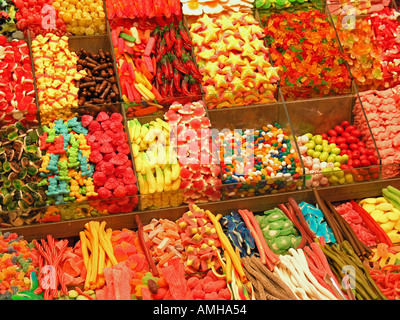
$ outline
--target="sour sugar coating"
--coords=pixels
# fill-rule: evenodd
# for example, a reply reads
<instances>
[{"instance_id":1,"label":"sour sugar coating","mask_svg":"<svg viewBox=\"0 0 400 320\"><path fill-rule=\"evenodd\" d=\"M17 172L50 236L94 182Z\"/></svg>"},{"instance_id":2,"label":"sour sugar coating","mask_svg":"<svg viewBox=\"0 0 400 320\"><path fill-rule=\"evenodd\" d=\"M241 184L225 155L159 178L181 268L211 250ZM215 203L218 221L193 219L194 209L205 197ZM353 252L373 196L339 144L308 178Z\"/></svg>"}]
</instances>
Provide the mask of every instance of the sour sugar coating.
<instances>
[{"instance_id":1,"label":"sour sugar coating","mask_svg":"<svg viewBox=\"0 0 400 320\"><path fill-rule=\"evenodd\" d=\"M286 133L279 124L268 124L260 129L220 133L218 150L219 152L223 181L226 186L224 189L227 197L247 197L264 194L281 192L291 190L295 190L301 186L299 179L301 171L300 160L294 146Z\"/></svg>"},{"instance_id":2,"label":"sour sugar coating","mask_svg":"<svg viewBox=\"0 0 400 320\"><path fill-rule=\"evenodd\" d=\"M82 116L84 126L88 131L86 137L87 143L91 150L89 160L94 166L93 182L94 186L94 193L99 196L90 197L90 200L100 200L93 205L97 210L111 213L132 212L136 207L138 200L135 196L138 190L136 185L137 179L133 169L127 133L125 132L123 122L123 116L119 113L115 113L109 114L104 111L100 111L96 116L86 115Z\"/></svg>"}]
</instances>

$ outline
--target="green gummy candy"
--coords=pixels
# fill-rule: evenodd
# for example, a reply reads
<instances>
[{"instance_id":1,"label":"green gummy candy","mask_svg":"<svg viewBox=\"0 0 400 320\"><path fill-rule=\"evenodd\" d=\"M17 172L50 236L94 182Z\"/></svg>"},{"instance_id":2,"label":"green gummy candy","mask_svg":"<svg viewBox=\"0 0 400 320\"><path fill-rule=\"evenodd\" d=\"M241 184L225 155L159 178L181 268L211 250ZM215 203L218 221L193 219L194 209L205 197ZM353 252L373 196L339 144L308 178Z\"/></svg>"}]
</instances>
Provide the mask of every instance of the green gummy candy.
<instances>
[{"instance_id":1,"label":"green gummy candy","mask_svg":"<svg viewBox=\"0 0 400 320\"><path fill-rule=\"evenodd\" d=\"M79 295L79 293L75 290L70 290L68 293L68 297L72 299L76 299Z\"/></svg>"}]
</instances>

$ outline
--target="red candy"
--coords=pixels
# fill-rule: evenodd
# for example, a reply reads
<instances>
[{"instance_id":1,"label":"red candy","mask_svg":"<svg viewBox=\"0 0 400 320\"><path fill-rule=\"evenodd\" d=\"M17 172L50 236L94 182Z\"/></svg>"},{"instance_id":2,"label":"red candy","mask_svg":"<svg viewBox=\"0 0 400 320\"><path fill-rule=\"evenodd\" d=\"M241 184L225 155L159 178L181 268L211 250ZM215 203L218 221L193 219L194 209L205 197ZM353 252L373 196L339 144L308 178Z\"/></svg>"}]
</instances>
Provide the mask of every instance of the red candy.
<instances>
[{"instance_id":1,"label":"red candy","mask_svg":"<svg viewBox=\"0 0 400 320\"><path fill-rule=\"evenodd\" d=\"M130 150L124 128L122 115L118 113L109 114L103 111L95 117L87 115L83 116L83 125L88 128L87 142L91 149L90 161L96 164L93 180L98 197L103 200L99 205L100 209L106 210L110 213L131 212L136 208L137 202L137 197L127 197L137 195L136 177L132 168L132 163L130 159ZM118 200L113 198L119 198Z\"/></svg>"}]
</instances>

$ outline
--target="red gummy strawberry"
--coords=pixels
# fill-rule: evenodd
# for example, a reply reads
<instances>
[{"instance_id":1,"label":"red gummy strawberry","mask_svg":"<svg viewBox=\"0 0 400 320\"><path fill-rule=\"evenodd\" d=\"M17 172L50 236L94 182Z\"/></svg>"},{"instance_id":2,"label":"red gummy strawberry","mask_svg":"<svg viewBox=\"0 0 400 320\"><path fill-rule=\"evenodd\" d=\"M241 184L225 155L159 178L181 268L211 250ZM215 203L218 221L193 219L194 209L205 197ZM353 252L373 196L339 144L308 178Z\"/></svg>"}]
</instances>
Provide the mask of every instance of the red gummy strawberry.
<instances>
[{"instance_id":1,"label":"red gummy strawberry","mask_svg":"<svg viewBox=\"0 0 400 320\"><path fill-rule=\"evenodd\" d=\"M106 133L108 132L104 132L102 135L101 140L103 142L111 142L113 141L112 137L108 134Z\"/></svg>"},{"instance_id":2,"label":"red gummy strawberry","mask_svg":"<svg viewBox=\"0 0 400 320\"><path fill-rule=\"evenodd\" d=\"M120 122L111 121L110 125L110 129L115 132L123 131L124 126L122 126L124 125Z\"/></svg>"},{"instance_id":3,"label":"red gummy strawberry","mask_svg":"<svg viewBox=\"0 0 400 320\"><path fill-rule=\"evenodd\" d=\"M112 163L108 162L104 162L101 168L103 170L100 170L108 176L113 176L115 171L115 167Z\"/></svg>"},{"instance_id":4,"label":"red gummy strawberry","mask_svg":"<svg viewBox=\"0 0 400 320\"><path fill-rule=\"evenodd\" d=\"M103 143L99 149L100 152L104 154L108 154L114 152L114 148L113 147L110 143L106 142L107 143Z\"/></svg>"},{"instance_id":5,"label":"red gummy strawberry","mask_svg":"<svg viewBox=\"0 0 400 320\"><path fill-rule=\"evenodd\" d=\"M96 151L92 151L90 155L89 160L94 163L97 163L101 161L102 159L103 161L103 157L102 155L99 151L95 150Z\"/></svg>"},{"instance_id":6,"label":"red gummy strawberry","mask_svg":"<svg viewBox=\"0 0 400 320\"><path fill-rule=\"evenodd\" d=\"M82 126L86 128L87 127L88 127L93 120L93 117L90 115L83 115L81 118L81 122Z\"/></svg>"},{"instance_id":7,"label":"red gummy strawberry","mask_svg":"<svg viewBox=\"0 0 400 320\"><path fill-rule=\"evenodd\" d=\"M118 187L113 190L113 195L118 198L125 197L127 193L126 188L123 186L119 185Z\"/></svg>"},{"instance_id":8,"label":"red gummy strawberry","mask_svg":"<svg viewBox=\"0 0 400 320\"><path fill-rule=\"evenodd\" d=\"M91 121L88 127L89 133L91 133L92 134L102 128L101 127L101 126L99 122L95 121Z\"/></svg>"},{"instance_id":9,"label":"red gummy strawberry","mask_svg":"<svg viewBox=\"0 0 400 320\"><path fill-rule=\"evenodd\" d=\"M129 196L136 195L138 190L137 185L135 184L127 184L125 185L126 193Z\"/></svg>"},{"instance_id":10,"label":"red gummy strawberry","mask_svg":"<svg viewBox=\"0 0 400 320\"><path fill-rule=\"evenodd\" d=\"M123 120L123 116L119 113L114 113L110 116L110 120L114 122L122 122Z\"/></svg>"},{"instance_id":11,"label":"red gummy strawberry","mask_svg":"<svg viewBox=\"0 0 400 320\"><path fill-rule=\"evenodd\" d=\"M119 184L116 178L114 177L110 177L110 179L109 177L104 185L105 188L111 190L112 190L116 189L119 185Z\"/></svg>"},{"instance_id":12,"label":"red gummy strawberry","mask_svg":"<svg viewBox=\"0 0 400 320\"><path fill-rule=\"evenodd\" d=\"M104 161L109 162L116 156L116 153L114 152L112 152L110 153L102 155L104 156ZM113 164L112 161L111 163Z\"/></svg>"},{"instance_id":13,"label":"red gummy strawberry","mask_svg":"<svg viewBox=\"0 0 400 320\"><path fill-rule=\"evenodd\" d=\"M105 120L107 121L102 121L101 124L102 129L105 131L111 130L110 129L111 120Z\"/></svg>"},{"instance_id":14,"label":"red gummy strawberry","mask_svg":"<svg viewBox=\"0 0 400 320\"><path fill-rule=\"evenodd\" d=\"M105 121L109 119L109 115L106 112L102 111L101 111L96 118L96 121L100 122Z\"/></svg>"},{"instance_id":15,"label":"red gummy strawberry","mask_svg":"<svg viewBox=\"0 0 400 320\"><path fill-rule=\"evenodd\" d=\"M126 173L124 177L123 176L123 180L124 184L128 185L131 184L136 184L137 180L137 179L133 172L131 173Z\"/></svg>"},{"instance_id":16,"label":"red gummy strawberry","mask_svg":"<svg viewBox=\"0 0 400 320\"><path fill-rule=\"evenodd\" d=\"M98 195L100 199L106 199L111 197L112 196L112 192L104 187L100 187L97 191Z\"/></svg>"},{"instance_id":17,"label":"red gummy strawberry","mask_svg":"<svg viewBox=\"0 0 400 320\"><path fill-rule=\"evenodd\" d=\"M120 145L119 145L116 150L120 153L128 155L130 154L130 148L128 143L124 143Z\"/></svg>"},{"instance_id":18,"label":"red gummy strawberry","mask_svg":"<svg viewBox=\"0 0 400 320\"><path fill-rule=\"evenodd\" d=\"M105 173L100 171L95 171L93 175L93 181L96 186L104 186L105 182L107 181L107 177Z\"/></svg>"},{"instance_id":19,"label":"red gummy strawberry","mask_svg":"<svg viewBox=\"0 0 400 320\"><path fill-rule=\"evenodd\" d=\"M129 160L127 155L119 153L118 152L110 161L111 163L115 165L123 165Z\"/></svg>"},{"instance_id":20,"label":"red gummy strawberry","mask_svg":"<svg viewBox=\"0 0 400 320\"><path fill-rule=\"evenodd\" d=\"M127 171L125 166L117 166L115 169L115 176L118 178L123 178L125 175Z\"/></svg>"}]
</instances>

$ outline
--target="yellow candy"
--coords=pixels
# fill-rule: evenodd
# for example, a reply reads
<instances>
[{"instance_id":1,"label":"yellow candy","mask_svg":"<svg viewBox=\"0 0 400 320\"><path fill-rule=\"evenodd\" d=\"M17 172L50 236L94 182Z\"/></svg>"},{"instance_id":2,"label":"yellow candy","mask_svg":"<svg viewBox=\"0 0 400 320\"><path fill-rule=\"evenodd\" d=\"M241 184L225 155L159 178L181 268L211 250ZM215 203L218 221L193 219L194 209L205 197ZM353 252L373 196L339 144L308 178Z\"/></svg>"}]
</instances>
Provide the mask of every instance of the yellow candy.
<instances>
[{"instance_id":1,"label":"yellow candy","mask_svg":"<svg viewBox=\"0 0 400 320\"><path fill-rule=\"evenodd\" d=\"M392 221L388 221L388 222L381 224L380 225L383 230L387 233L388 233L394 228L395 224L396 223Z\"/></svg>"},{"instance_id":2,"label":"yellow candy","mask_svg":"<svg viewBox=\"0 0 400 320\"><path fill-rule=\"evenodd\" d=\"M386 215L388 219L392 221L396 221L400 219L400 214L393 211L392 212L388 212Z\"/></svg>"},{"instance_id":3,"label":"yellow candy","mask_svg":"<svg viewBox=\"0 0 400 320\"><path fill-rule=\"evenodd\" d=\"M364 210L371 214L371 212L375 210L376 209L375 205L368 204L364 204L363 207Z\"/></svg>"},{"instance_id":4,"label":"yellow candy","mask_svg":"<svg viewBox=\"0 0 400 320\"><path fill-rule=\"evenodd\" d=\"M390 203L381 203L376 206L376 209L386 211L392 211L393 207L394 206Z\"/></svg>"},{"instance_id":5,"label":"yellow candy","mask_svg":"<svg viewBox=\"0 0 400 320\"><path fill-rule=\"evenodd\" d=\"M388 216L386 215L388 214L381 214L377 216L376 221L381 224L384 224L388 222L389 220Z\"/></svg>"}]
</instances>

